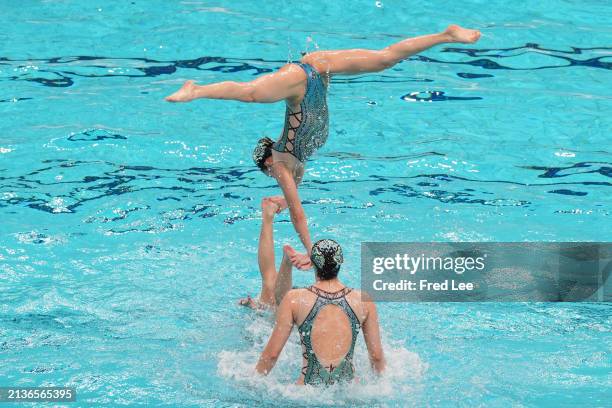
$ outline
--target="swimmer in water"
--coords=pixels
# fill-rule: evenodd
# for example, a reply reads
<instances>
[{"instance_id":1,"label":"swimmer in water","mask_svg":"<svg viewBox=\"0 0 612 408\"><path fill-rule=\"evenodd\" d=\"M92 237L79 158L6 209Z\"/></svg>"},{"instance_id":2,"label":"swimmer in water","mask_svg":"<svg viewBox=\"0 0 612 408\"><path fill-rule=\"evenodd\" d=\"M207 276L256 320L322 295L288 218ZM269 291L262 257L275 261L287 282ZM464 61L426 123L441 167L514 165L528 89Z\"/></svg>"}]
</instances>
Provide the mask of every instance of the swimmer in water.
<instances>
[{"instance_id":1,"label":"swimmer in water","mask_svg":"<svg viewBox=\"0 0 612 408\"><path fill-rule=\"evenodd\" d=\"M386 364L382 347L376 305L363 294L347 287L337 278L343 259L342 249L338 243L328 238L314 242L311 253L311 261L315 270L315 283L307 288L289 290L289 286L284 286L287 290L276 312L276 321L275 326L256 366L256 372L266 375L272 370L285 345L294 325L297 325L302 347L302 371L296 383L317 386L351 382L355 379L355 370L353 364L354 349L360 329L363 329L363 334L372 366L375 372L382 373ZM293 250L286 247L284 259L293 255ZM290 269L292 264L288 263L284 266Z\"/></svg>"},{"instance_id":2,"label":"swimmer in water","mask_svg":"<svg viewBox=\"0 0 612 408\"><path fill-rule=\"evenodd\" d=\"M368 50L362 49L317 51L305 55L299 63L286 64L276 72L262 76L250 82L242 83L228 81L200 86L191 81L186 81L178 91L165 98L168 102L186 102L202 98L235 100L245 102L271 103L285 100L286 106L284 128L279 139L275 142L269 138L263 138L258 141L253 153L254 162L263 173L276 179L289 206L291 220L307 253L291 252L291 262L301 269L310 269L311 240L306 217L297 189L303 177L305 162L327 141L329 120L326 94L331 75L348 75L382 71L395 65L408 57L443 43L475 43L479 38L481 32L451 24L444 32L407 39L380 50Z\"/></svg>"},{"instance_id":3,"label":"swimmer in water","mask_svg":"<svg viewBox=\"0 0 612 408\"><path fill-rule=\"evenodd\" d=\"M274 216L286 208L287 204L283 197L267 197L262 200L262 223L258 251L258 260L262 281L262 287L258 299L247 297L238 303L252 308L275 310L277 320L271 336L255 369L261 374L268 374L275 364L292 330L294 323L298 325L303 351L302 371L297 384L328 385L340 382L348 382L354 380L353 353L359 330L363 327L363 333L372 365L376 372L381 373L386 366L381 343L376 305L367 299L366 295L346 287L337 277L343 260L342 248L333 240L320 240L314 244L311 255L315 270L315 284L305 289L292 289L292 264L289 259L295 251L286 245L278 274L275 267L273 228Z\"/></svg>"}]
</instances>

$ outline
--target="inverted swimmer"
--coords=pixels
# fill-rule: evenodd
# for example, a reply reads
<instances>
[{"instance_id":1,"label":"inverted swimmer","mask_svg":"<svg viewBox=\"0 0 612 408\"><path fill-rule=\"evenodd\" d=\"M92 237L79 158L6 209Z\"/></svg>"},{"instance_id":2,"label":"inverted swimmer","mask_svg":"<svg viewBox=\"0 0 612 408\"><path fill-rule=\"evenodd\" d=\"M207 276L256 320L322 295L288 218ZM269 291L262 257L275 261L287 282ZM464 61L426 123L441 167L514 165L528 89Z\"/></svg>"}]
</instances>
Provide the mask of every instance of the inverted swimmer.
<instances>
[{"instance_id":1,"label":"inverted swimmer","mask_svg":"<svg viewBox=\"0 0 612 408\"><path fill-rule=\"evenodd\" d=\"M315 242L312 249L311 260L315 270L315 284L303 289L291 289L291 263L288 259L293 250L286 246L278 275L274 265L274 245L272 231L272 223L275 215L284 208L272 199L267 198L262 201L263 218L258 253L258 258L262 280L262 289L258 299L244 298L240 303L254 308L265 307L276 309L276 324L268 342L256 366L257 372L265 375L271 371L284 347L294 325L298 325L302 349L302 369L297 384L326 385L353 381L355 375L353 354L359 332L362 328L372 367L380 374L386 366L382 348L376 306L372 301L362 301L362 293L348 288L337 278L343 259L342 249L336 241L326 239Z\"/></svg>"},{"instance_id":2,"label":"inverted swimmer","mask_svg":"<svg viewBox=\"0 0 612 408\"><path fill-rule=\"evenodd\" d=\"M286 64L276 72L262 76L250 82L243 83L228 81L201 86L187 80L178 91L165 98L171 102L185 102L200 98L236 100L246 102L272 103L285 100L286 104L284 128L280 138L275 142L268 138L262 138L258 142L253 153L254 162L264 173L276 179L289 205L291 220L307 253L303 254L294 251L291 255L291 261L302 270L311 267L310 256L312 246L305 213L296 188L303 178L305 162L327 141L329 118L326 98L327 88L332 74L356 74L381 71L391 67L408 57L442 43L474 43L480 38L480 32L451 24L444 32L407 39L380 50L367 50L363 49L319 51L305 55L298 64Z\"/></svg>"}]
</instances>

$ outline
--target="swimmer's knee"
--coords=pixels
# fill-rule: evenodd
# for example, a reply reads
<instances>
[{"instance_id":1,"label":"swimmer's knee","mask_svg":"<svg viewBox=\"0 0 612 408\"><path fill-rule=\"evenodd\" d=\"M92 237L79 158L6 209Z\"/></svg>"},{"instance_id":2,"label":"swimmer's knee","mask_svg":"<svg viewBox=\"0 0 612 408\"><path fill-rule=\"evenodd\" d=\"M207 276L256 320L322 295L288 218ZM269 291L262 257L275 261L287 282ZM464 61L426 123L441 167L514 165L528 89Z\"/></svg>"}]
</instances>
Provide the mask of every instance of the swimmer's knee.
<instances>
[{"instance_id":1,"label":"swimmer's knee","mask_svg":"<svg viewBox=\"0 0 612 408\"><path fill-rule=\"evenodd\" d=\"M379 59L379 63L381 67L381 71L392 67L398 63L399 61L396 55L395 55L389 50L382 50L384 51L380 51Z\"/></svg>"}]
</instances>

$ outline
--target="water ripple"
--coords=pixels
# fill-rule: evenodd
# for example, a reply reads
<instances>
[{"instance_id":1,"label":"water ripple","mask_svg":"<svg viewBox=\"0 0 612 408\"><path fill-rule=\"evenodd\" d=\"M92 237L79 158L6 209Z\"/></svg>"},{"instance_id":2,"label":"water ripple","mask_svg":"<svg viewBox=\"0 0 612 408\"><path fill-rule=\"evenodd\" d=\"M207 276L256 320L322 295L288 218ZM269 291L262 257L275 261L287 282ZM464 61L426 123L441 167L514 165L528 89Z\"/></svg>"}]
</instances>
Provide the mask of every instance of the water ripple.
<instances>
[{"instance_id":1,"label":"water ripple","mask_svg":"<svg viewBox=\"0 0 612 408\"><path fill-rule=\"evenodd\" d=\"M258 210L250 204L253 196L248 192L264 180L266 188L274 189L274 184L262 178L258 171L250 167L211 167L163 168L147 165L128 165L105 161L85 161L45 160L43 166L29 171L25 174L0 177L0 208L25 207L53 214L78 212L80 207L97 201L98 211L83 220L87 223L109 223L128 219L131 214L151 210L157 206L152 202L165 203L175 207L157 221L166 229L174 229L176 221L223 216L228 224L252 218L243 212L232 214L224 210L224 201L235 202L244 209ZM304 182L305 188L326 194L331 184L363 185L367 186L362 192L372 197L379 197L380 202L402 201L407 197L422 197L448 203L476 204L490 206L526 206L531 200L516 198L520 191L515 191L512 198L501 196L503 190L494 194L485 187L489 184L505 184L528 188L558 186L547 193L582 196L588 192L574 190L571 186L590 186L611 187L612 182L601 180L558 180L575 176L596 175L606 178L611 176L610 162L584 162L565 167L526 166L525 169L541 171L536 178L552 180L549 182L527 182L499 179L481 179L446 173L421 173L405 176L368 175L341 179L310 178ZM133 196L135 202L129 205L104 209L103 204L112 196ZM88 132L92 140L123 138L123 136L102 132ZM348 161L367 159L359 155L338 153L327 155ZM407 160L416 155L377 158L381 160ZM145 231L161 227L157 224L147 226L139 225ZM60 181L49 176L60 171L64 172ZM415 156L445 156L440 153L430 152ZM155 192L154 198L147 198L149 192ZM39 236L32 236L32 240L46 239ZM188 206L175 206L192 201ZM454 190L455 181L459 189ZM76 142L86 139L72 139Z\"/></svg>"}]
</instances>

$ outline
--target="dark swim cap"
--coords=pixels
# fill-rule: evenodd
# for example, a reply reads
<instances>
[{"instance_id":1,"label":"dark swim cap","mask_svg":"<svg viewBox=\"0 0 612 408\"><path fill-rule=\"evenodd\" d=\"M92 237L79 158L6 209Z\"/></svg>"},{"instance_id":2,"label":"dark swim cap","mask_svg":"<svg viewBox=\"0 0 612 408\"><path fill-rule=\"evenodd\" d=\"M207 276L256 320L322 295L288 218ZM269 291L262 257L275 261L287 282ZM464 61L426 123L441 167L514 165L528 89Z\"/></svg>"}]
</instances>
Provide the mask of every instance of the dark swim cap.
<instances>
[{"instance_id":1,"label":"dark swim cap","mask_svg":"<svg viewBox=\"0 0 612 408\"><path fill-rule=\"evenodd\" d=\"M332 279L336 277L344 260L342 250L340 246L336 241L329 239L323 239L314 243L312 249L310 258L317 271L317 275L323 280Z\"/></svg>"},{"instance_id":2,"label":"dark swim cap","mask_svg":"<svg viewBox=\"0 0 612 408\"><path fill-rule=\"evenodd\" d=\"M269 137L264 137L259 140L254 150L252 156L254 162L262 172L267 170L265 163L266 159L272 155L272 146L274 142Z\"/></svg>"}]
</instances>

